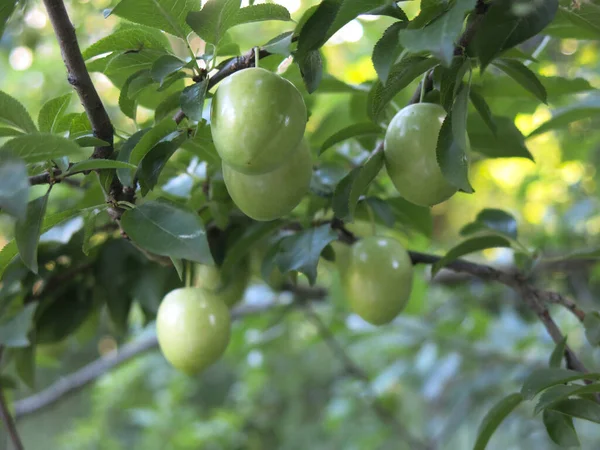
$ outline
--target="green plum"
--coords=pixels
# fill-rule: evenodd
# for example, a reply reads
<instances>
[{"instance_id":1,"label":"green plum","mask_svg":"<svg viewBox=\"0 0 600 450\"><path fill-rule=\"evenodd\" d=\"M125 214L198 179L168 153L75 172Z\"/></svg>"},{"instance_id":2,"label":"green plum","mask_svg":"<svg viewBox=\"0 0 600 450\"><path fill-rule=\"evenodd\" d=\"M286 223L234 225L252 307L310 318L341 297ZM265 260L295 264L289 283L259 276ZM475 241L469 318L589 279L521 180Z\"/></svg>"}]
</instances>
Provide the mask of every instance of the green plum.
<instances>
[{"instance_id":1,"label":"green plum","mask_svg":"<svg viewBox=\"0 0 600 450\"><path fill-rule=\"evenodd\" d=\"M181 288L172 291L165 296L158 309L156 321L157 335L160 348L164 356L174 367L183 372L191 375L201 371L218 360L226 350L230 337L230 311L223 301L208 295L200 288Z\"/></svg>"},{"instance_id":2,"label":"green plum","mask_svg":"<svg viewBox=\"0 0 600 450\"><path fill-rule=\"evenodd\" d=\"M399 242L391 238L372 236L363 239L353 245L349 263L342 275L344 289L352 310L366 321L375 325L381 325L391 322L407 305L412 290L413 268L409 254Z\"/></svg>"},{"instance_id":3,"label":"green plum","mask_svg":"<svg viewBox=\"0 0 600 450\"><path fill-rule=\"evenodd\" d=\"M390 123L385 136L384 152L386 169L394 185L402 197L415 204L423 206L432 206L446 200L456 193L457 189L445 179L437 162L436 151L438 137L446 112L440 105L429 103L418 103L406 107L397 113Z\"/></svg>"},{"instance_id":4,"label":"green plum","mask_svg":"<svg viewBox=\"0 0 600 450\"><path fill-rule=\"evenodd\" d=\"M224 163L238 172L255 175L270 172L288 161L302 139L307 121L307 110L301 94L292 83L276 74L261 68L248 68L235 73L221 82L212 100L211 113L211 131L215 147Z\"/></svg>"},{"instance_id":5,"label":"green plum","mask_svg":"<svg viewBox=\"0 0 600 450\"><path fill-rule=\"evenodd\" d=\"M195 281L194 285L204 290L210 295L223 301L228 307L232 307L242 300L250 278L250 273L247 261L242 261L234 270L230 281L224 285L219 268L214 266L196 264Z\"/></svg>"},{"instance_id":6,"label":"green plum","mask_svg":"<svg viewBox=\"0 0 600 450\"><path fill-rule=\"evenodd\" d=\"M310 150L305 140L302 140L299 146L289 158L286 163L269 173L258 175L249 175L238 172L224 163L222 167L224 180L230 195L234 202L243 213L252 218L259 221L268 221L276 219L290 213L299 203L308 191L312 175L312 162Z\"/></svg>"}]
</instances>

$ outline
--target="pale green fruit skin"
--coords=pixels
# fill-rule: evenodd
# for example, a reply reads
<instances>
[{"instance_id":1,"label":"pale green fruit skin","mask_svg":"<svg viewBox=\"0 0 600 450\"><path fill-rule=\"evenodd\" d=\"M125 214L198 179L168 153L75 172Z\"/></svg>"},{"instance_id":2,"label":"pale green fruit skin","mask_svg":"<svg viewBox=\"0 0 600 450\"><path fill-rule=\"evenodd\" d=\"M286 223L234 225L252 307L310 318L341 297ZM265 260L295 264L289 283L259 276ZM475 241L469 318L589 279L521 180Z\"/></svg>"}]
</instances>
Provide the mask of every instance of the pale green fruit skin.
<instances>
[{"instance_id":1,"label":"pale green fruit skin","mask_svg":"<svg viewBox=\"0 0 600 450\"><path fill-rule=\"evenodd\" d=\"M281 217L289 213L297 206L308 191L312 175L312 161L310 151L306 141L302 140L299 146L289 158L286 163L269 173L258 175L249 175L238 172L224 163L222 167L223 176L229 193L234 202L244 214L258 221L270 221Z\"/></svg>"},{"instance_id":2,"label":"pale green fruit skin","mask_svg":"<svg viewBox=\"0 0 600 450\"><path fill-rule=\"evenodd\" d=\"M413 274L413 267L408 252L399 242L391 238L372 236L363 239L353 245L349 264L343 275L343 284L351 309L366 321L374 325L382 325L390 322L404 309L408 302L412 288Z\"/></svg>"},{"instance_id":3,"label":"pale green fruit skin","mask_svg":"<svg viewBox=\"0 0 600 450\"><path fill-rule=\"evenodd\" d=\"M225 303L213 297L205 295L202 289L195 288L181 288L172 291L166 295L159 307L156 320L157 335L160 348L166 359L177 369L191 375L199 372L217 361L226 350L230 337L230 315L229 310Z\"/></svg>"},{"instance_id":4,"label":"pale green fruit skin","mask_svg":"<svg viewBox=\"0 0 600 450\"><path fill-rule=\"evenodd\" d=\"M211 112L211 131L215 147L223 162L238 172L246 174L263 174L271 171L286 162L303 137L307 120L307 110L301 94L292 83L276 74L261 68L248 68L233 74L221 82L212 101Z\"/></svg>"},{"instance_id":5,"label":"pale green fruit skin","mask_svg":"<svg viewBox=\"0 0 600 450\"><path fill-rule=\"evenodd\" d=\"M388 127L385 137L384 154L386 168L392 182L402 197L411 202L423 206L432 206L446 200L456 193L457 188L451 185L444 177L438 164L436 156L437 140L446 112L440 105L428 103L419 103L405 107L395 115Z\"/></svg>"},{"instance_id":6,"label":"pale green fruit skin","mask_svg":"<svg viewBox=\"0 0 600 450\"><path fill-rule=\"evenodd\" d=\"M243 262L234 270L230 282L224 285L219 268L215 266L201 265L196 265L195 278L196 279L195 286L205 290L211 296L222 301L230 308L234 306L242 300L250 278L250 272L246 262Z\"/></svg>"}]
</instances>

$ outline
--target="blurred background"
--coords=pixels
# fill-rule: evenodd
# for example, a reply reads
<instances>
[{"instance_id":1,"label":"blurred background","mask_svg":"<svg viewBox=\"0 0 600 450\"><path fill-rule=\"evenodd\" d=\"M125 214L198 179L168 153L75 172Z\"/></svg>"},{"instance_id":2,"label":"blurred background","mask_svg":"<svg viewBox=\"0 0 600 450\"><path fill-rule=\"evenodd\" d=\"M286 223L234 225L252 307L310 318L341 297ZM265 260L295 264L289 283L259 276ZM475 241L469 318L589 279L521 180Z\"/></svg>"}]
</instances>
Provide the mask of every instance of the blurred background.
<instances>
[{"instance_id":1,"label":"blurred background","mask_svg":"<svg viewBox=\"0 0 600 450\"><path fill-rule=\"evenodd\" d=\"M220 449L390 449L419 448L405 442L412 438L433 443L433 448L453 450L472 448L482 416L500 398L520 388L523 378L535 368L546 365L554 345L544 329L509 289L444 272L431 281L428 269L419 268L408 310L390 325L376 329L349 312L334 263L321 260L317 285L329 289L328 299L313 303L313 310L366 378L358 377L323 338L316 321L301 308L279 307L235 321L231 343L224 358L201 375L190 377L174 371L156 349L141 354L51 406L17 418L26 449L97 450ZM385 231L401 239L409 249L441 254L459 241L459 230L486 207L502 208L517 217L520 242L549 259L596 246L600 223L596 174L600 151L599 42L574 35L559 24L543 36L521 46L526 53L542 48L530 68L540 75L549 92L549 105L544 105L505 76L474 73L474 80L494 113L512 118L524 136L563 108L589 108L590 115L557 131L528 138L526 144L536 162L521 158L484 159L474 153L470 176L476 195L459 194L438 207L414 229L401 228ZM146 270L146 280L135 283L134 303L124 328L113 325L104 309L96 310L69 338L37 347L35 389L20 384L8 393L13 401L29 396L117 348L153 332L144 307L157 304L162 295L152 286L152 268L143 258L132 256L123 263ZM22 101L34 118L46 100L71 91L48 18L41 3L29 0L8 26L0 44L0 88ZM366 119L364 87L377 78L371 60L372 48L393 19L386 17L362 16L342 28L323 48L327 73L358 89L352 94L334 91L311 97L308 130L313 149L357 117ZM599 309L600 269L588 263L556 266L542 264L532 272L537 285L572 295L584 309ZM511 415L493 437L488 449L554 448L531 404L524 404ZM109 34L120 22L114 15L105 19L102 11L117 4L110 0L80 0L66 2L83 48ZM238 26L231 33L243 52L295 26L282 21ZM552 310L570 344L593 371L600 367L599 355L586 344L583 328L564 311ZM117 129L127 134L136 130L118 109L119 92L103 74L93 72L93 79ZM81 238L82 221L74 219L43 236L47 252L65 252ZM250 306L292 301L290 294L273 292L256 273L243 301ZM82 204L97 193L57 184L48 208L51 212ZM368 154L360 143L351 140L322 158L325 166L343 154L347 161L360 161ZM600 426L576 420L583 449L600 448ZM477 259L504 267L516 264L511 250L487 250ZM181 173L166 170L163 190L170 195L180 195ZM280 0L296 20L316 1ZM13 236L13 222L0 215L0 246ZM401 2L401 6L410 18L419 12L419 2ZM413 84L395 98L396 105L406 104L414 89ZM115 241L102 251L126 252L124 241ZM153 111L140 108L140 122L153 119ZM173 38L173 49L185 55L183 46ZM40 195L47 188L39 186L32 195ZM292 66L285 75L298 78ZM382 178L383 189L390 189L389 180ZM70 109L81 112L77 100ZM351 225L359 233L363 224ZM562 89L577 84L581 89ZM93 295L110 295L94 290Z\"/></svg>"}]
</instances>

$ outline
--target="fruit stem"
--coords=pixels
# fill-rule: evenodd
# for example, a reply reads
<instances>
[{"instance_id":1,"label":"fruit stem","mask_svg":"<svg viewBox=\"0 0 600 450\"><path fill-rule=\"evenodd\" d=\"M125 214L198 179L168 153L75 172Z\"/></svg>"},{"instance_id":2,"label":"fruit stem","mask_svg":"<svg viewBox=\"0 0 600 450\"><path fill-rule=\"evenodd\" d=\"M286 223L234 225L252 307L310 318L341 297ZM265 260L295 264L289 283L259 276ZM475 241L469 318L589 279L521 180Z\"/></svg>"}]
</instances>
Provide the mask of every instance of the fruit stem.
<instances>
[{"instance_id":1,"label":"fruit stem","mask_svg":"<svg viewBox=\"0 0 600 450\"><path fill-rule=\"evenodd\" d=\"M192 286L192 263L189 261L185 261L186 266L185 269L185 286L189 288L190 287Z\"/></svg>"},{"instance_id":2,"label":"fruit stem","mask_svg":"<svg viewBox=\"0 0 600 450\"><path fill-rule=\"evenodd\" d=\"M371 232L374 237L376 234L376 225L374 216L372 208L369 204L365 202L367 207L367 211L369 218L369 219L371 226Z\"/></svg>"},{"instance_id":3,"label":"fruit stem","mask_svg":"<svg viewBox=\"0 0 600 450\"><path fill-rule=\"evenodd\" d=\"M259 47L254 47L254 51L255 67L258 68L259 66Z\"/></svg>"},{"instance_id":4,"label":"fruit stem","mask_svg":"<svg viewBox=\"0 0 600 450\"><path fill-rule=\"evenodd\" d=\"M419 98L419 103L422 103L424 99L425 93L425 87L427 78L429 74L429 70L428 72L427 70L423 76L421 83L421 90Z\"/></svg>"}]
</instances>

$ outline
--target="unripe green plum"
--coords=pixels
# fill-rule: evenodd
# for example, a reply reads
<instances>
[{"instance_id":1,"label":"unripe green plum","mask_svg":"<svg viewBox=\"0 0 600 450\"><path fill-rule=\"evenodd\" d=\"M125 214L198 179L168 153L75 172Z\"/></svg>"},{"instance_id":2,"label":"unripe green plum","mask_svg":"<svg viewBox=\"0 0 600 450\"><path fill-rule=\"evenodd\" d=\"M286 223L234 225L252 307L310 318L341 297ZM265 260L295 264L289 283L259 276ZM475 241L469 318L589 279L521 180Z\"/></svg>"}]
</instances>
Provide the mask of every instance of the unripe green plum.
<instances>
[{"instance_id":1,"label":"unripe green plum","mask_svg":"<svg viewBox=\"0 0 600 450\"><path fill-rule=\"evenodd\" d=\"M292 83L276 74L261 68L248 68L235 73L221 82L212 101L211 112L211 131L215 147L224 163L238 172L246 174L262 174L270 172L288 161L303 137L307 120L307 111L301 94Z\"/></svg>"},{"instance_id":2,"label":"unripe green plum","mask_svg":"<svg viewBox=\"0 0 600 450\"><path fill-rule=\"evenodd\" d=\"M353 245L349 264L342 276L344 289L352 310L366 321L375 325L382 325L390 322L405 308L411 293L413 277L413 268L409 254L399 242L391 238L372 236L363 239Z\"/></svg>"},{"instance_id":3,"label":"unripe green plum","mask_svg":"<svg viewBox=\"0 0 600 450\"><path fill-rule=\"evenodd\" d=\"M211 296L207 296L201 288L181 288L172 291L165 296L159 307L156 320L157 335L160 348L166 359L177 369L191 375L199 372L217 361L226 350L230 337L230 312L224 302Z\"/></svg>"},{"instance_id":4,"label":"unripe green plum","mask_svg":"<svg viewBox=\"0 0 600 450\"><path fill-rule=\"evenodd\" d=\"M219 267L213 266L196 264L195 281L194 285L206 291L210 295L224 302L228 307L232 307L242 300L250 278L250 274L247 261L242 261L234 270L228 283L224 284Z\"/></svg>"},{"instance_id":5,"label":"unripe green plum","mask_svg":"<svg viewBox=\"0 0 600 450\"><path fill-rule=\"evenodd\" d=\"M224 163L222 168L224 179L229 193L234 202L244 214L258 221L268 221L276 219L289 213L297 206L308 191L312 176L312 163L310 151L306 141L302 140L298 148L291 154L286 163L269 173L258 175L249 175L238 172Z\"/></svg>"},{"instance_id":6,"label":"unripe green plum","mask_svg":"<svg viewBox=\"0 0 600 450\"><path fill-rule=\"evenodd\" d=\"M395 115L388 127L385 137L384 154L386 168L392 182L402 197L415 204L423 206L432 206L447 200L458 190L447 181L442 173L437 160L436 151L438 137L446 112L440 105L429 103L419 103L405 107Z\"/></svg>"}]
</instances>

